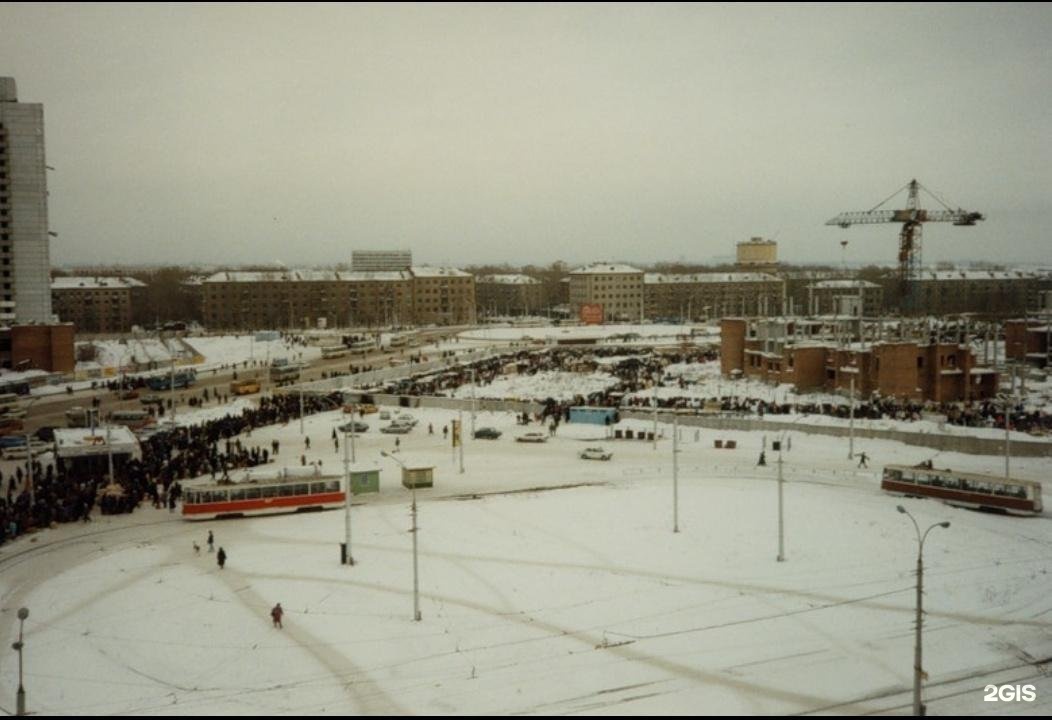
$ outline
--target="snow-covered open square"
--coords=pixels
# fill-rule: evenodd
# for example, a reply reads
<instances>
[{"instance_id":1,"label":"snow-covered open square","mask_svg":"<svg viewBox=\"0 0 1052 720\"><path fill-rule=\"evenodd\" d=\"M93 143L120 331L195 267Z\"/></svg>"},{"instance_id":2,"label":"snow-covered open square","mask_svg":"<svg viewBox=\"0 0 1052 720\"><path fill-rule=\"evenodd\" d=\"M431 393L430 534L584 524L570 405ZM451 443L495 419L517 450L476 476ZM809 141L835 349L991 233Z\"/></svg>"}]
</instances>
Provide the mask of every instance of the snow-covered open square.
<instances>
[{"instance_id":1,"label":"snow-covered open square","mask_svg":"<svg viewBox=\"0 0 1052 720\"><path fill-rule=\"evenodd\" d=\"M500 440L467 440L463 471L440 429L457 416L447 410L415 409L420 425L400 439L396 458L435 467L435 488L418 490L421 622L414 622L409 492L399 484L397 465L379 453L395 451L394 437L378 433L376 422L356 442L357 465L381 467L380 493L356 497L352 512L352 567L339 564L343 511L192 523L153 507L45 531L3 546L0 560L6 639L18 639L13 608L28 607L25 658L29 709L38 714L668 714L909 713L911 703L916 539L908 519L894 510L902 502L922 524L948 520L926 543L925 697L930 713L1006 711L982 700L985 683L1036 684L1039 699L1023 710L1043 713L1052 689L1041 663L1052 655L1052 530L1047 517L1023 518L976 513L928 500L902 500L880 492L879 466L934 459L938 466L997 473L1001 458L945 453L878 440L861 443L876 469L858 469L841 438L790 432L791 449L784 453L786 562L777 562L777 462L756 467L763 434L679 428L679 533L673 533L672 426L663 424L659 443L607 439L604 426L565 425L543 446L514 442L525 431L510 413L479 412L475 425L503 431ZM252 431L252 443L281 442L277 465L320 461L326 474L342 472L343 446L336 450L329 434L347 416L334 411L307 417L304 433L314 441L306 452L297 422ZM1012 461L1020 477L1043 478L1048 460L1023 458ZM581 461L579 451L599 443L614 453L609 462ZM0 671L12 695L18 679L14 653L8 653ZM221 571L204 543L209 530L229 557ZM284 629L273 628L268 612L277 601L285 608ZM737 450L714 449L714 439L737 439Z\"/></svg>"}]
</instances>

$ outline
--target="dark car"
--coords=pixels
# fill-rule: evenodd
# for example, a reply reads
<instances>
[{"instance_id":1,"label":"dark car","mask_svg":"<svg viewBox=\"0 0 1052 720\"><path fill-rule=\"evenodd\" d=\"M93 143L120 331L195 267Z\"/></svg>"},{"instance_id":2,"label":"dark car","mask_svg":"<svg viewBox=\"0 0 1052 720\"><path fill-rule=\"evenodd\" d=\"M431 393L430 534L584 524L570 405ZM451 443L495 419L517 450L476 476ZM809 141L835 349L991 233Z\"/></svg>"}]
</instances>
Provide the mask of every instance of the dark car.
<instances>
[{"instance_id":1,"label":"dark car","mask_svg":"<svg viewBox=\"0 0 1052 720\"><path fill-rule=\"evenodd\" d=\"M337 428L340 432L349 433L349 432L360 433L366 432L369 428L369 424L359 421L354 421L352 422L348 422L341 425Z\"/></svg>"},{"instance_id":2,"label":"dark car","mask_svg":"<svg viewBox=\"0 0 1052 720\"><path fill-rule=\"evenodd\" d=\"M54 442L54 436L55 426L44 426L39 428L34 432L34 436L39 440L47 442Z\"/></svg>"},{"instance_id":3,"label":"dark car","mask_svg":"<svg viewBox=\"0 0 1052 720\"><path fill-rule=\"evenodd\" d=\"M498 439L502 434L501 432L493 428L487 427L476 430L474 437L477 439Z\"/></svg>"}]
</instances>

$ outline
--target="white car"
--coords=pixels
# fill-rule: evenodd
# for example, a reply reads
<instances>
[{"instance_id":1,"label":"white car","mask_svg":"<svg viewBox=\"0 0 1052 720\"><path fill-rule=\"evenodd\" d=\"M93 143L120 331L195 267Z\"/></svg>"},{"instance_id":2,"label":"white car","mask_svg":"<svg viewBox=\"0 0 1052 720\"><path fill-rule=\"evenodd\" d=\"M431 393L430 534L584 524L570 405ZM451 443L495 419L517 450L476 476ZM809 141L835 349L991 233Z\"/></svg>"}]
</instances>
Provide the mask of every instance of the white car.
<instances>
[{"instance_id":1,"label":"white car","mask_svg":"<svg viewBox=\"0 0 1052 720\"><path fill-rule=\"evenodd\" d=\"M546 442L548 436L543 433L539 432L529 432L516 438L516 442L535 443L541 443Z\"/></svg>"},{"instance_id":2,"label":"white car","mask_svg":"<svg viewBox=\"0 0 1052 720\"><path fill-rule=\"evenodd\" d=\"M607 452L601 447L590 447L582 451L579 456L581 459L592 460L599 460L606 461L612 459L612 452Z\"/></svg>"}]
</instances>

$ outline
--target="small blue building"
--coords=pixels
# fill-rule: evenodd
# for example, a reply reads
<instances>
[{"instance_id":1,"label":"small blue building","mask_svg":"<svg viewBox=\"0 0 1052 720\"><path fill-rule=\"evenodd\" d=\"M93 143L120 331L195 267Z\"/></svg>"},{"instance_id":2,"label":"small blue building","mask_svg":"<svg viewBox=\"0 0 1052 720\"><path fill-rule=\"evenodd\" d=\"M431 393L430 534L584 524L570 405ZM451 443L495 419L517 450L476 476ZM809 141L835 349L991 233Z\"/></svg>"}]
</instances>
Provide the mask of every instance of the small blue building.
<instances>
[{"instance_id":1,"label":"small blue building","mask_svg":"<svg viewBox=\"0 0 1052 720\"><path fill-rule=\"evenodd\" d=\"M617 422L618 418L618 413L616 408L595 407L585 407L571 407L569 421L572 423L581 423L601 425L611 425Z\"/></svg>"}]
</instances>

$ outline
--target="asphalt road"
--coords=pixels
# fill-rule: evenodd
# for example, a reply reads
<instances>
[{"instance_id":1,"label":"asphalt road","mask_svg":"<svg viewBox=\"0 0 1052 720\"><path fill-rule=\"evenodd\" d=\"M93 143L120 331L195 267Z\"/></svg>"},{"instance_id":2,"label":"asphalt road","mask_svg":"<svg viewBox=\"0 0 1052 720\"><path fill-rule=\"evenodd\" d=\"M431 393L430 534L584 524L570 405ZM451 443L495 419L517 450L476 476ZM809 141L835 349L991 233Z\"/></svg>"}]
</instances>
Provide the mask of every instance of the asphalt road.
<instances>
[{"instance_id":1,"label":"asphalt road","mask_svg":"<svg viewBox=\"0 0 1052 720\"><path fill-rule=\"evenodd\" d=\"M41 427L67 427L65 412L74 407L90 408L94 397L99 399L102 419L115 410L137 410L146 408L138 399L120 400L117 394L104 388L93 390L81 390L73 393L39 397L29 401L26 406L27 415L24 421L24 432L33 432ZM320 359L310 363L301 374L300 383L321 379L322 373L347 372L349 366L359 367L365 365L376 367L386 366L392 358L423 351L420 346L399 351L388 350L353 358L349 356L331 359ZM210 397L216 392L229 395L234 369L200 372L193 387L186 390L178 390L173 395L179 401L179 410L190 409L186 402L191 397L201 398L204 390L208 388ZM261 380L261 392L268 393L275 389L269 381L266 367L237 368L238 379L257 378ZM446 328L438 331L423 331L424 346L456 333L459 329ZM158 395L167 400L173 396L172 392L155 392L145 388L140 390L140 396L150 394ZM216 403L211 399L204 407L213 407ZM166 407L166 417L171 412Z\"/></svg>"}]
</instances>

